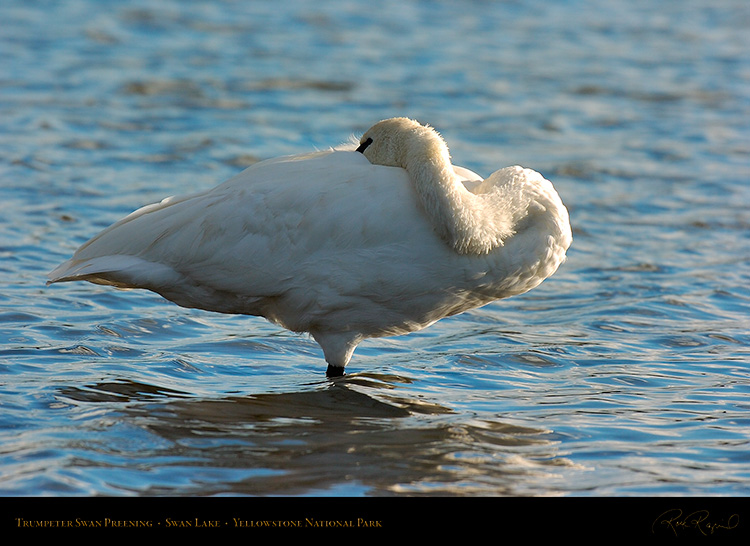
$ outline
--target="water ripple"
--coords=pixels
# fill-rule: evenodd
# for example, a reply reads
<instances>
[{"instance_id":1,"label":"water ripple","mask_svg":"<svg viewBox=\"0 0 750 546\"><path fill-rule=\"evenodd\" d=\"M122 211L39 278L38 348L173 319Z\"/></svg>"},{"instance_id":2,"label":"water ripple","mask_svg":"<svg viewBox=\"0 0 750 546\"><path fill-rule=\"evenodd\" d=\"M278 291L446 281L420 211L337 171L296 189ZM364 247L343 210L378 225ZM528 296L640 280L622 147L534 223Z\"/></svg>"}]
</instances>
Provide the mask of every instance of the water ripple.
<instances>
[{"instance_id":1,"label":"water ripple","mask_svg":"<svg viewBox=\"0 0 750 546\"><path fill-rule=\"evenodd\" d=\"M0 400L0 491L5 495L134 495L567 496L747 495L749 479L750 312L748 82L748 16L744 0L670 2L599 2L457 3L387 2L377 11L357 1L317 3L90 1L39 4L12 0L0 4L3 74L0 80ZM312 339L282 331L261 320L180 309L150 294L92 286L44 286L45 275L87 238L142 204L212 186L260 159L335 145L385 116L410 115L438 127L449 142L454 160L484 174L516 162L536 169L552 179L570 210L575 235L568 261L555 276L531 293L452 318L410 336L367 341L359 347L348 376L335 381L325 379L321 352Z\"/></svg>"}]
</instances>

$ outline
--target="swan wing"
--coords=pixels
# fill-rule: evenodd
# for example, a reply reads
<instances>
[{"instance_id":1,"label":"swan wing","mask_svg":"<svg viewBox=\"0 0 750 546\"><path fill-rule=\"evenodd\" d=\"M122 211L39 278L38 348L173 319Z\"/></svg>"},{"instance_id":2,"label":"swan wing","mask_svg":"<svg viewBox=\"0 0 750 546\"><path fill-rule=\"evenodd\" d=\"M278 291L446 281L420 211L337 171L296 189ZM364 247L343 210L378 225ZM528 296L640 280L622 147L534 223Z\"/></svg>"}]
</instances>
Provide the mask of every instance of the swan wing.
<instances>
[{"instance_id":1,"label":"swan wing","mask_svg":"<svg viewBox=\"0 0 750 546\"><path fill-rule=\"evenodd\" d=\"M50 274L50 282L82 280L118 286L153 290L181 305L226 312L261 314L294 329L303 329L312 312L330 312L330 306L345 308L348 294L356 300L378 291L372 288L372 257L391 258L374 277L385 286L389 278L402 279L403 257L396 263L395 256L405 254L416 237L439 244L425 219L415 213L416 201L404 169L372 165L360 153L333 151L281 158L258 163L212 190L186 197L172 198L141 208L108 228L81 247L73 257Z\"/></svg>"}]
</instances>

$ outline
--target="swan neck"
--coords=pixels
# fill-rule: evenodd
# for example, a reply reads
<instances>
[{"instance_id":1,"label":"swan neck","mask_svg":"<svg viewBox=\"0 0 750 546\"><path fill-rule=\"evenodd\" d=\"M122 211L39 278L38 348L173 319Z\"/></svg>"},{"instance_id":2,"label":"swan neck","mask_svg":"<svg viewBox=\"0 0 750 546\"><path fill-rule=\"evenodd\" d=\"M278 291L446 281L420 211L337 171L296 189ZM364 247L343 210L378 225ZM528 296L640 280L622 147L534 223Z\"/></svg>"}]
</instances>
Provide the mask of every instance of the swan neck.
<instances>
[{"instance_id":1,"label":"swan neck","mask_svg":"<svg viewBox=\"0 0 750 546\"><path fill-rule=\"evenodd\" d=\"M492 226L487 224L489 219L482 200L467 190L455 173L449 161L424 160L415 164L419 166L413 169L406 168L415 185L416 190L424 210L438 235L459 254L483 254L502 244L497 234L493 233Z\"/></svg>"}]
</instances>

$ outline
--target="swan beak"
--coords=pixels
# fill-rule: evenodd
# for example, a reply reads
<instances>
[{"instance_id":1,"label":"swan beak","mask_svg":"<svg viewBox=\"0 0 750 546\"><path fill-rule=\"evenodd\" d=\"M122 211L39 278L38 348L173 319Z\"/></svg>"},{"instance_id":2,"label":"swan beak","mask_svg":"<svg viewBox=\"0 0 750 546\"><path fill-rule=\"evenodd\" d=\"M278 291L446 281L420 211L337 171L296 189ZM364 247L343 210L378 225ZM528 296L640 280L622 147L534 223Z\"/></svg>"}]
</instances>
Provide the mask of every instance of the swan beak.
<instances>
[{"instance_id":1,"label":"swan beak","mask_svg":"<svg viewBox=\"0 0 750 546\"><path fill-rule=\"evenodd\" d=\"M364 153L365 149L373 142L372 138L368 138L368 139L361 143L360 143L359 147L356 150L357 152Z\"/></svg>"}]
</instances>

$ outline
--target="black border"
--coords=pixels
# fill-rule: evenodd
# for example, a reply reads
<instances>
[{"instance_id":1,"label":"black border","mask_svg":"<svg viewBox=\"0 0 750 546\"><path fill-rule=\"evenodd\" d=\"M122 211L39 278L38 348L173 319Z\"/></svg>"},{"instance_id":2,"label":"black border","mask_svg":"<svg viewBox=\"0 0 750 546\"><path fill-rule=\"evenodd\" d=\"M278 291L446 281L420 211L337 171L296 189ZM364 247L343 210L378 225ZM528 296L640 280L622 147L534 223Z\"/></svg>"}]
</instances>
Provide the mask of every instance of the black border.
<instances>
[{"instance_id":1,"label":"black border","mask_svg":"<svg viewBox=\"0 0 750 546\"><path fill-rule=\"evenodd\" d=\"M412 534L427 539L455 540L455 533L459 532L468 539L480 537L474 533L490 533L486 539L505 540L557 538L652 540L662 542L693 540L747 540L750 536L750 498L673 497L655 498L454 498L380 497L376 498L252 497L178 498L174 497L122 498L101 497L89 498L14 497L2 499L0 524L4 531L13 531L14 539L54 534L57 538L108 534L114 537L123 533L132 536L183 536L185 532L205 536L229 535L250 540L259 535L284 538L291 534L311 536L333 533L343 537L375 535L406 538Z\"/></svg>"}]
</instances>

